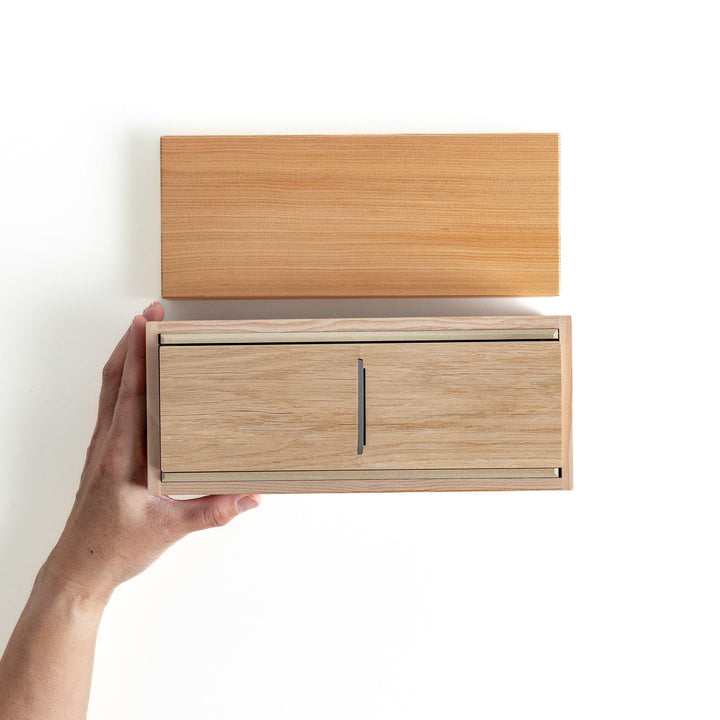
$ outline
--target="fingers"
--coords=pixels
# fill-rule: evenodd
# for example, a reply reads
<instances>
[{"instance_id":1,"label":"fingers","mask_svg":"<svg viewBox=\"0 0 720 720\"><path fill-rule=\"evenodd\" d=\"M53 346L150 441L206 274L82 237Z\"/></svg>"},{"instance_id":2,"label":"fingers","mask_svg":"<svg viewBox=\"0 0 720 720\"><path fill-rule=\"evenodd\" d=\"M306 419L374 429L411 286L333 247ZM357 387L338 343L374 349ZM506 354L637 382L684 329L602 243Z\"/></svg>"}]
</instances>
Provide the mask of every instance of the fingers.
<instances>
[{"instance_id":1,"label":"fingers","mask_svg":"<svg viewBox=\"0 0 720 720\"><path fill-rule=\"evenodd\" d=\"M96 434L106 432L111 423L123 370L125 358L127 351L127 340L130 333L129 329L121 338L103 369L96 430Z\"/></svg>"},{"instance_id":2,"label":"fingers","mask_svg":"<svg viewBox=\"0 0 720 720\"><path fill-rule=\"evenodd\" d=\"M102 441L110 428L115 410L127 352L127 342L131 330L127 330L116 346L105 365L102 375L102 384L100 388L100 398L98 402L98 415L91 443L91 447ZM162 320L165 314L165 310L159 302L152 302L143 311L143 316L148 320Z\"/></svg>"},{"instance_id":3,"label":"fingers","mask_svg":"<svg viewBox=\"0 0 720 720\"><path fill-rule=\"evenodd\" d=\"M123 364L122 372L116 392L115 403L110 431L114 440L121 449L126 449L139 442L144 443L146 423L145 387L146 381L145 356L145 325L149 319L161 319L165 313L160 303L152 303L142 315L135 316L128 332L126 343L126 352Z\"/></svg>"},{"instance_id":4,"label":"fingers","mask_svg":"<svg viewBox=\"0 0 720 720\"><path fill-rule=\"evenodd\" d=\"M122 450L130 448L134 443L145 436L145 329L146 319L142 316L135 316L131 325L127 340L127 349L122 374L117 392L117 396L109 436L116 447Z\"/></svg>"},{"instance_id":5,"label":"fingers","mask_svg":"<svg viewBox=\"0 0 720 720\"><path fill-rule=\"evenodd\" d=\"M130 329L122 337L113 351L103 370L96 427L94 433L94 439L107 433L111 425L123 373L127 351L127 345ZM161 320L164 316L164 308L159 302L152 302L143 312L143 316L148 320Z\"/></svg>"},{"instance_id":6,"label":"fingers","mask_svg":"<svg viewBox=\"0 0 720 720\"><path fill-rule=\"evenodd\" d=\"M158 302L153 301L142 313L147 321L161 321L164 317L164 308L162 304Z\"/></svg>"},{"instance_id":7,"label":"fingers","mask_svg":"<svg viewBox=\"0 0 720 720\"><path fill-rule=\"evenodd\" d=\"M178 500L175 504L175 510L178 516L177 523L182 534L204 529L223 526L239 514L256 507L260 504L260 495L216 495L187 500Z\"/></svg>"}]
</instances>

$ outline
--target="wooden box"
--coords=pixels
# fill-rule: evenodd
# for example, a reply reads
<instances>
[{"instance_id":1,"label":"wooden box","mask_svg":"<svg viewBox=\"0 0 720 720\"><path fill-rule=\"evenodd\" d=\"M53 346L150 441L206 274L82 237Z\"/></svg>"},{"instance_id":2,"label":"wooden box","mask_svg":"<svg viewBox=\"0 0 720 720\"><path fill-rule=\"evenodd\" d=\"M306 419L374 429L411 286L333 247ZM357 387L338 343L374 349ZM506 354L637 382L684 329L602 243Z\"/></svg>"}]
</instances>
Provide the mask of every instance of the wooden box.
<instances>
[{"instance_id":1,"label":"wooden box","mask_svg":"<svg viewBox=\"0 0 720 720\"><path fill-rule=\"evenodd\" d=\"M162 294L168 298L528 296L558 295L559 284L559 143L557 134L441 134L429 135L199 136L161 138Z\"/></svg>"},{"instance_id":2,"label":"wooden box","mask_svg":"<svg viewBox=\"0 0 720 720\"><path fill-rule=\"evenodd\" d=\"M491 317L153 322L147 324L148 487L153 494L356 492L381 491L570 489L572 485L571 450L571 330L570 317Z\"/></svg>"}]
</instances>

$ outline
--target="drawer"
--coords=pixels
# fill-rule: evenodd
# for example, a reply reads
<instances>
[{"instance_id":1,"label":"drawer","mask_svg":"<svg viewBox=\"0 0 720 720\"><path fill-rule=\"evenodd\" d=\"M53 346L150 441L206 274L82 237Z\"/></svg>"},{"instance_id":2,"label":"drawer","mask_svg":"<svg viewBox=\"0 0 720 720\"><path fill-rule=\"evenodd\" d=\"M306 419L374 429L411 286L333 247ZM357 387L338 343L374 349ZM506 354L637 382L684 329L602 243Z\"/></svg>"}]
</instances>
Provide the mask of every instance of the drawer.
<instances>
[{"instance_id":1,"label":"drawer","mask_svg":"<svg viewBox=\"0 0 720 720\"><path fill-rule=\"evenodd\" d=\"M148 323L148 481L150 490L159 494L225 492L309 492L480 489L568 489L570 485L570 318L466 318Z\"/></svg>"},{"instance_id":2,"label":"drawer","mask_svg":"<svg viewBox=\"0 0 720 720\"><path fill-rule=\"evenodd\" d=\"M348 469L357 448L358 414L357 351L354 346L317 344L289 345L218 344L190 346L160 346L160 421L163 470L167 472L211 472L322 469Z\"/></svg>"}]
</instances>

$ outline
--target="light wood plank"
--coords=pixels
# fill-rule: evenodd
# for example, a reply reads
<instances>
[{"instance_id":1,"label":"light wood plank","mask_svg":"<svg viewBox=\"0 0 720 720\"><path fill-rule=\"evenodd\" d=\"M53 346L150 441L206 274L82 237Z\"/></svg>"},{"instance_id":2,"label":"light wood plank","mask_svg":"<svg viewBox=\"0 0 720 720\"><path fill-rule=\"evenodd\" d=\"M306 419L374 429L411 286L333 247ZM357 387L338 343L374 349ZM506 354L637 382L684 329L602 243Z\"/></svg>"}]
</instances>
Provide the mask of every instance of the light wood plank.
<instances>
[{"instance_id":1,"label":"light wood plank","mask_svg":"<svg viewBox=\"0 0 720 720\"><path fill-rule=\"evenodd\" d=\"M168 137L161 138L162 210L162 285L164 297L286 297L541 296L558 294L559 262L559 170L558 136L553 134L482 135L270 136Z\"/></svg>"},{"instance_id":2,"label":"light wood plank","mask_svg":"<svg viewBox=\"0 0 720 720\"><path fill-rule=\"evenodd\" d=\"M151 321L146 323L146 396L147 418L146 430L147 440L147 467L148 489L152 495L161 495L161 463L160 430L159 383L160 379L159 366L158 322Z\"/></svg>"},{"instance_id":3,"label":"light wood plank","mask_svg":"<svg viewBox=\"0 0 720 720\"><path fill-rule=\"evenodd\" d=\"M563 486L561 478L546 478L432 478L399 480L395 479L334 480L319 480L296 482L291 485L285 480L264 480L243 484L233 481L195 482L162 482L162 495L190 495L252 493L270 494L275 493L288 493L401 492L454 491L498 491L521 490L562 490Z\"/></svg>"},{"instance_id":4,"label":"light wood plank","mask_svg":"<svg viewBox=\"0 0 720 720\"><path fill-rule=\"evenodd\" d=\"M159 336L178 333L187 334L284 333L316 332L320 333L337 332L389 332L442 331L453 332L471 330L515 330L559 328L562 316L527 315L523 316L466 316L444 317L389 317L361 318L303 318L161 321L156 324Z\"/></svg>"},{"instance_id":5,"label":"light wood plank","mask_svg":"<svg viewBox=\"0 0 720 720\"><path fill-rule=\"evenodd\" d=\"M570 491L573 487L573 459L572 436L572 323L570 317L561 317L559 329L560 335L561 368L562 382L562 445L563 489Z\"/></svg>"}]
</instances>

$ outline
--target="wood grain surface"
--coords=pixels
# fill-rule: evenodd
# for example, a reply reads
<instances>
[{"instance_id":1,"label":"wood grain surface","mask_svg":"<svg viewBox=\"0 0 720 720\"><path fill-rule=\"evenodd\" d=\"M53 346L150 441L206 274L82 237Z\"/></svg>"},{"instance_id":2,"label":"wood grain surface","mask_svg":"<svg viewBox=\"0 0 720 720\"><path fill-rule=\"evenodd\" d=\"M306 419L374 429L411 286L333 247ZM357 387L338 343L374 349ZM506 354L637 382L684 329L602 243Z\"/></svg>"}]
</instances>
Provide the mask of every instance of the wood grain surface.
<instances>
[{"instance_id":1,"label":"wood grain surface","mask_svg":"<svg viewBox=\"0 0 720 720\"><path fill-rule=\"evenodd\" d=\"M369 344L160 346L160 388L162 469L167 472L257 470L467 468L557 467L561 465L560 352L558 341L504 342L377 343ZM366 446L362 455L357 454L358 424L357 358L363 359L366 371Z\"/></svg>"},{"instance_id":2,"label":"wood grain surface","mask_svg":"<svg viewBox=\"0 0 720 720\"><path fill-rule=\"evenodd\" d=\"M357 458L358 468L553 468L561 466L561 396L560 347L557 341L514 342L460 342L369 344L359 347L366 371L366 445L363 455Z\"/></svg>"},{"instance_id":3,"label":"wood grain surface","mask_svg":"<svg viewBox=\"0 0 720 720\"><path fill-rule=\"evenodd\" d=\"M450 296L541 296L558 294L559 271L558 172L558 136L553 134L493 135L260 136L168 137L161 138L162 212L162 293L167 298Z\"/></svg>"},{"instance_id":4,"label":"wood grain surface","mask_svg":"<svg viewBox=\"0 0 720 720\"><path fill-rule=\"evenodd\" d=\"M427 331L460 332L471 330L493 330L558 329L565 316L550 316L528 315L524 316L457 316L435 317L382 317L360 318L301 318L163 321L148 323L148 334L152 335L156 344L158 336L180 333L199 334L254 333L287 333L310 332L319 333L318 338L321 342L327 332L404 332Z\"/></svg>"},{"instance_id":5,"label":"wood grain surface","mask_svg":"<svg viewBox=\"0 0 720 720\"><path fill-rule=\"evenodd\" d=\"M357 441L357 349L346 345L215 345L211 346L160 346L160 386L162 471L201 471L344 468L355 457Z\"/></svg>"},{"instance_id":6,"label":"wood grain surface","mask_svg":"<svg viewBox=\"0 0 720 720\"><path fill-rule=\"evenodd\" d=\"M570 491L573 487L572 415L572 321L570 316L563 316L558 318L558 323L561 359L562 395L561 405L562 419L562 473L563 489Z\"/></svg>"},{"instance_id":7,"label":"wood grain surface","mask_svg":"<svg viewBox=\"0 0 720 720\"><path fill-rule=\"evenodd\" d=\"M162 481L160 493L164 495L181 495L239 493L312 493L389 492L464 491L554 490L564 489L562 479L554 475L508 477L501 474L478 472L464 476L447 477L429 472L411 477L398 476L366 477L349 479L342 476L325 479L316 478L299 481L289 481L278 474L278 480L265 477L240 480L236 478L223 480L216 476L211 479L201 479L175 480L175 473L166 475L167 481Z\"/></svg>"},{"instance_id":8,"label":"wood grain surface","mask_svg":"<svg viewBox=\"0 0 720 720\"><path fill-rule=\"evenodd\" d=\"M158 336L156 329L161 323L154 321L146 324L146 410L147 458L147 476L149 493L156 495L161 494L161 462L160 429L159 384L160 380L159 369L159 349Z\"/></svg>"}]
</instances>

